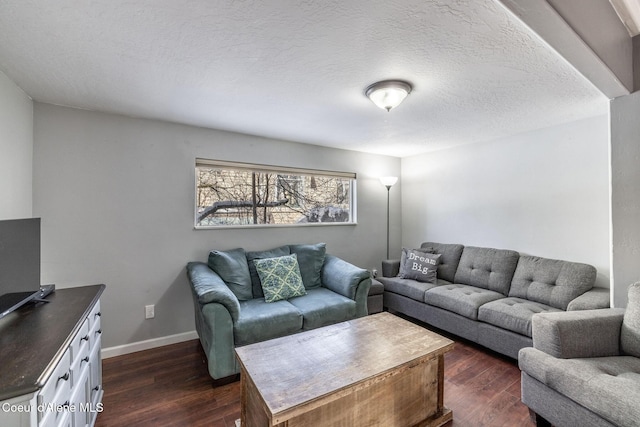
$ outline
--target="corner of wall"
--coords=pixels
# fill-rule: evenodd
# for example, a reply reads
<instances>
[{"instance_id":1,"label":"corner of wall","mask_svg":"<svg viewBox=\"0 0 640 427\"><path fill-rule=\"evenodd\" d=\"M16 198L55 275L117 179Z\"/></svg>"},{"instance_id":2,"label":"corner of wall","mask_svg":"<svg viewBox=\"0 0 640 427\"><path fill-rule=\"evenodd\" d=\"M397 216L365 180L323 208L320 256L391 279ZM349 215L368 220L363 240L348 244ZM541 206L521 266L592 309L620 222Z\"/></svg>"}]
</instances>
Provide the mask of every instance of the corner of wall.
<instances>
[{"instance_id":1,"label":"corner of wall","mask_svg":"<svg viewBox=\"0 0 640 427\"><path fill-rule=\"evenodd\" d=\"M633 50L632 57L633 55L633 92L640 91L640 35L637 35L632 38Z\"/></svg>"}]
</instances>

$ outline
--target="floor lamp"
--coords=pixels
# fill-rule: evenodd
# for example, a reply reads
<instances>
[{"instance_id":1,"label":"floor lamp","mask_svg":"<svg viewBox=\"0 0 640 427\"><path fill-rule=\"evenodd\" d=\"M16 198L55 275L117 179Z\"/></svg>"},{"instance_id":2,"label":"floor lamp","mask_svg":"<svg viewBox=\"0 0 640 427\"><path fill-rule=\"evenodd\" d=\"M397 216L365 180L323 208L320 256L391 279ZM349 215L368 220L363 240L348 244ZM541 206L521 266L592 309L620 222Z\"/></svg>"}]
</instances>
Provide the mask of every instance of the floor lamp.
<instances>
[{"instance_id":1,"label":"floor lamp","mask_svg":"<svg viewBox=\"0 0 640 427\"><path fill-rule=\"evenodd\" d=\"M390 201L389 196L391 187L398 181L398 177L392 176L388 176L384 177L380 177L380 182L386 187L387 191L387 248L386 259L389 259L389 237L390 223L389 218L390 220Z\"/></svg>"}]
</instances>

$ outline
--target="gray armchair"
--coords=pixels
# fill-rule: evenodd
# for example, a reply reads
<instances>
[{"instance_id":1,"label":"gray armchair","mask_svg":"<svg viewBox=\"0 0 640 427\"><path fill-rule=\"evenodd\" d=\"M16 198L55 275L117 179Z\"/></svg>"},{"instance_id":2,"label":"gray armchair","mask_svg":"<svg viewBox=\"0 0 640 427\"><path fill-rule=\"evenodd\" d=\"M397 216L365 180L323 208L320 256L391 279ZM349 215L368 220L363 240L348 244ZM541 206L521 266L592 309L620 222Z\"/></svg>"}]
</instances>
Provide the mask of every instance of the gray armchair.
<instances>
[{"instance_id":1,"label":"gray armchair","mask_svg":"<svg viewBox=\"0 0 640 427\"><path fill-rule=\"evenodd\" d=\"M533 317L533 347L520 349L518 361L522 374L522 400L535 415L538 425L573 426L614 426L637 427L640 423L640 282L629 287L629 301L627 309L607 309L538 314Z\"/></svg>"}]
</instances>

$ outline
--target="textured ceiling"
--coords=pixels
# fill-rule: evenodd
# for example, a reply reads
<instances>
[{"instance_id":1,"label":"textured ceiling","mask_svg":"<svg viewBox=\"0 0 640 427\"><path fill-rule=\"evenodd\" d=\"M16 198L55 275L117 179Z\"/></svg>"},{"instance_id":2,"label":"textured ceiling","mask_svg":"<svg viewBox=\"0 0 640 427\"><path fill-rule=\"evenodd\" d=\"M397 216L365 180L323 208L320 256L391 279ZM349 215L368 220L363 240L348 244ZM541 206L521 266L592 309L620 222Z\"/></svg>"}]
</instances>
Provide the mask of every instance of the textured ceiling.
<instances>
[{"instance_id":1,"label":"textured ceiling","mask_svg":"<svg viewBox=\"0 0 640 427\"><path fill-rule=\"evenodd\" d=\"M0 5L0 69L36 101L254 134L268 137L397 156L405 156L461 144L484 141L606 113L609 101L572 67L494 0L290 0L286 1L154 0L1 0ZM371 82L392 78L410 81L415 89L402 105L388 113L375 107L362 93Z\"/></svg>"}]
</instances>

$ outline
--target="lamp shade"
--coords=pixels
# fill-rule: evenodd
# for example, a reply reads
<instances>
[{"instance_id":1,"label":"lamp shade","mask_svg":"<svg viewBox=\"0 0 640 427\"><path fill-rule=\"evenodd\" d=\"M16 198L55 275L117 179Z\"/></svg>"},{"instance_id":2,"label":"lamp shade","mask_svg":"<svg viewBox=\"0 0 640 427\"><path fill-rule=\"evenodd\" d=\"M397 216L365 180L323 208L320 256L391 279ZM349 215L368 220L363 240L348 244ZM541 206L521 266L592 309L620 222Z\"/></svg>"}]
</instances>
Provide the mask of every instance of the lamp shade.
<instances>
[{"instance_id":1,"label":"lamp shade","mask_svg":"<svg viewBox=\"0 0 640 427\"><path fill-rule=\"evenodd\" d=\"M369 86L365 91L366 96L377 106L388 111L398 106L408 95L411 91L412 88L410 84L403 81L389 80L375 83Z\"/></svg>"},{"instance_id":2,"label":"lamp shade","mask_svg":"<svg viewBox=\"0 0 640 427\"><path fill-rule=\"evenodd\" d=\"M381 183L386 187L389 188L395 184L397 182L398 178L399 177L391 176L384 176L386 177L381 177L379 178Z\"/></svg>"}]
</instances>

